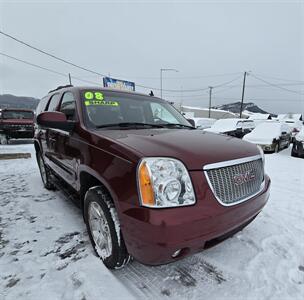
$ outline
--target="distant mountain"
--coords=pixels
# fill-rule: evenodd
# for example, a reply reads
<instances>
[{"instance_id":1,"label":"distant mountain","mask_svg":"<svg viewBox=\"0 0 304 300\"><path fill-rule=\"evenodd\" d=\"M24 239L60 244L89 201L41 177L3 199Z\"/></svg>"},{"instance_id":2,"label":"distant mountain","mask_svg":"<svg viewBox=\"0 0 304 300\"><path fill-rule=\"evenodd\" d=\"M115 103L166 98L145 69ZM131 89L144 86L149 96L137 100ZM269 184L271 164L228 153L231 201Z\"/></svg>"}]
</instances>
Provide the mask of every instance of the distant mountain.
<instances>
[{"instance_id":1,"label":"distant mountain","mask_svg":"<svg viewBox=\"0 0 304 300\"><path fill-rule=\"evenodd\" d=\"M17 108L32 109L36 109L37 106L39 102L39 99L33 98L32 97L16 96L8 94L2 94L4 95L0 95L0 108Z\"/></svg>"},{"instance_id":2,"label":"distant mountain","mask_svg":"<svg viewBox=\"0 0 304 300\"><path fill-rule=\"evenodd\" d=\"M247 103L243 103L243 111L247 110L248 111L254 113L270 114L272 117L276 117L277 115L267 112L259 107L255 104L251 102ZM235 103L225 104L213 107L214 108L229 111L235 113L239 113L240 111L241 106L241 102L233 102Z\"/></svg>"}]
</instances>

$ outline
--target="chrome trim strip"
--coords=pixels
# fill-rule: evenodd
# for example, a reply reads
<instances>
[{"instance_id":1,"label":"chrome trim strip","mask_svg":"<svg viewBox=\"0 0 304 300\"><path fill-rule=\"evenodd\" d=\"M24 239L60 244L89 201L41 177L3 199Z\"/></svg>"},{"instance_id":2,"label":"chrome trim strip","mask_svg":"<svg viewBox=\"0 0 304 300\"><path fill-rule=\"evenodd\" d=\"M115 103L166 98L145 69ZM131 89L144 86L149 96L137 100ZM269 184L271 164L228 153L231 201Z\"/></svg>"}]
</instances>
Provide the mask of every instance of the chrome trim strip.
<instances>
[{"instance_id":1,"label":"chrome trim strip","mask_svg":"<svg viewBox=\"0 0 304 300\"><path fill-rule=\"evenodd\" d=\"M203 167L204 172L206 170L221 168L235 165L252 161L260 159L262 159L262 156L260 155L255 155L257 156L252 156L239 159L224 161L216 163L208 164Z\"/></svg>"}]
</instances>

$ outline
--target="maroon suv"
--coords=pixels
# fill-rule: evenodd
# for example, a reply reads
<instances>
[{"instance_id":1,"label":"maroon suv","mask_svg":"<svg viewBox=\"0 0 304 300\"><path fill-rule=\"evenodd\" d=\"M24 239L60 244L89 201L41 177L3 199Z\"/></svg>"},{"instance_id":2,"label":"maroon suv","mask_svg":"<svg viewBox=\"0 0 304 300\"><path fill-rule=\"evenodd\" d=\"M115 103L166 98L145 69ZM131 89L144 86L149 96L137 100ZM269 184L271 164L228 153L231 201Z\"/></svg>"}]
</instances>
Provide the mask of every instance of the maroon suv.
<instances>
[{"instance_id":1,"label":"maroon suv","mask_svg":"<svg viewBox=\"0 0 304 300\"><path fill-rule=\"evenodd\" d=\"M34 134L34 114L32 110L7 108L0 110L0 144L7 144L10 138L15 138L13 139L24 138L33 138Z\"/></svg>"},{"instance_id":2,"label":"maroon suv","mask_svg":"<svg viewBox=\"0 0 304 300\"><path fill-rule=\"evenodd\" d=\"M254 219L266 203L269 196L270 179L264 172L264 153L254 145L232 137L209 133L194 129L189 123L173 106L161 99L133 92L129 92L92 87L77 87L67 86L51 91L40 103L37 109L37 129L35 135L35 148L42 179L46 188L52 189L57 180L61 182L76 196L83 211L83 215L92 244L97 254L108 268L119 268L129 261L131 256L145 264L156 265L171 262L204 249L240 230Z\"/></svg>"}]
</instances>

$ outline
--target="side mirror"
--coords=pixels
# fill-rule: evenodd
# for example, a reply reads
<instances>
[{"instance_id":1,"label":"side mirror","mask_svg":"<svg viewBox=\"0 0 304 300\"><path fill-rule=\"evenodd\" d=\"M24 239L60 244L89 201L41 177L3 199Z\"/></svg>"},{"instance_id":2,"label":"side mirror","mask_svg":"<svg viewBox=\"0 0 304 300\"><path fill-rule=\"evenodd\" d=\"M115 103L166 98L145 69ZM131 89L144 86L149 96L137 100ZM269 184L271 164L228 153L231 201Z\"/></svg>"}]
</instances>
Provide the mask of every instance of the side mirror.
<instances>
[{"instance_id":1,"label":"side mirror","mask_svg":"<svg viewBox=\"0 0 304 300\"><path fill-rule=\"evenodd\" d=\"M64 113L60 112L43 112L37 116L37 124L43 127L50 128L58 129L70 132L74 129L75 123L76 122L71 121L67 121L66 115Z\"/></svg>"},{"instance_id":2,"label":"side mirror","mask_svg":"<svg viewBox=\"0 0 304 300\"><path fill-rule=\"evenodd\" d=\"M187 120L193 127L197 127L195 125L195 121L192 119L187 119Z\"/></svg>"}]
</instances>

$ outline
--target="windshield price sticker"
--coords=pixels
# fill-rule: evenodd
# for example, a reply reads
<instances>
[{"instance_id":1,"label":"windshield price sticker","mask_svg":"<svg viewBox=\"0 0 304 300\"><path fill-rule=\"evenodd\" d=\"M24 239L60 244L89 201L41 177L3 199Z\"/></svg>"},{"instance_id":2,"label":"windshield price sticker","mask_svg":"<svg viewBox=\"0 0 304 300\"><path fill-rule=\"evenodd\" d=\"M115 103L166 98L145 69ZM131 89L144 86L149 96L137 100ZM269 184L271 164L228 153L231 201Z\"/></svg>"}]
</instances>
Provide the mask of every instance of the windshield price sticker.
<instances>
[{"instance_id":1,"label":"windshield price sticker","mask_svg":"<svg viewBox=\"0 0 304 300\"><path fill-rule=\"evenodd\" d=\"M119 106L119 103L117 101L113 101L97 100L87 100L83 103L85 103L85 106L99 105L102 106Z\"/></svg>"}]
</instances>

